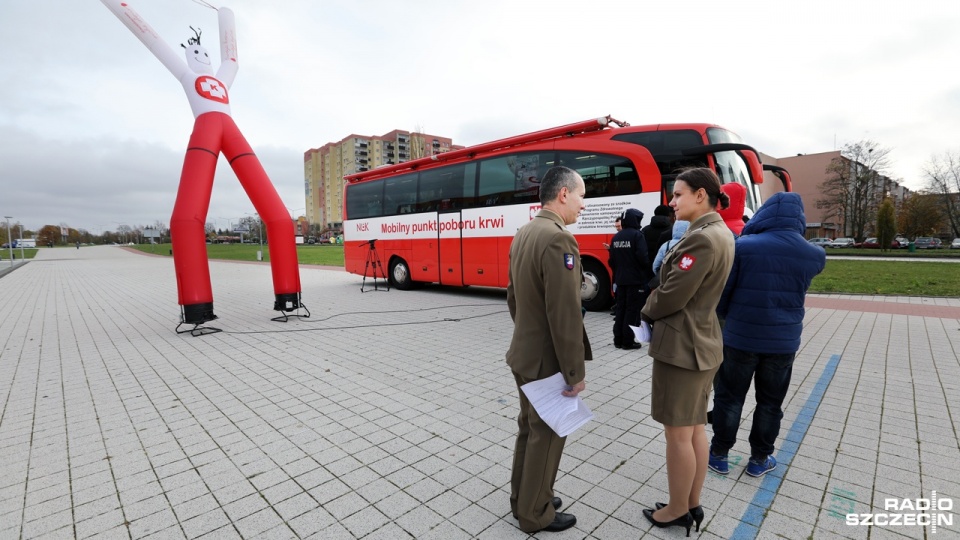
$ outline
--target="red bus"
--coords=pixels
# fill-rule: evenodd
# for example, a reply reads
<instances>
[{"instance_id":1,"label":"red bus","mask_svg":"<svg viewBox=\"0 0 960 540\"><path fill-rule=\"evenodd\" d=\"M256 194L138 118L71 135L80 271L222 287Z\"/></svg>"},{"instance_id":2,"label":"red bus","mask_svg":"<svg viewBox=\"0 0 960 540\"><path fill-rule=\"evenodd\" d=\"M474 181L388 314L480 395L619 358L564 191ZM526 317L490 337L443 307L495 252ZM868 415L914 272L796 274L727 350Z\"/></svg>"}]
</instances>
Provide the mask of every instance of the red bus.
<instances>
[{"instance_id":1,"label":"red bus","mask_svg":"<svg viewBox=\"0 0 960 540\"><path fill-rule=\"evenodd\" d=\"M578 240L585 280L582 292L583 305L592 311L608 307L611 300L611 273L607 264L608 254L602 244L611 240L616 216L631 206L644 212L644 225L649 222L656 205L668 203L676 174L684 167L707 166L716 171L723 182L739 182L747 188L746 208L752 213L760 204L759 186L765 169L772 171L790 191L790 178L784 169L762 166L759 154L732 132L711 124L664 124L632 127L608 116L508 138L346 176L343 217L345 269L351 273L373 277L370 261L379 259L392 286L407 290L421 283L439 283L444 285L506 287L508 279L508 250L516 230L539 212L538 183L544 171L557 164L577 170L587 185L585 207L577 223L568 227Z\"/></svg>"}]
</instances>

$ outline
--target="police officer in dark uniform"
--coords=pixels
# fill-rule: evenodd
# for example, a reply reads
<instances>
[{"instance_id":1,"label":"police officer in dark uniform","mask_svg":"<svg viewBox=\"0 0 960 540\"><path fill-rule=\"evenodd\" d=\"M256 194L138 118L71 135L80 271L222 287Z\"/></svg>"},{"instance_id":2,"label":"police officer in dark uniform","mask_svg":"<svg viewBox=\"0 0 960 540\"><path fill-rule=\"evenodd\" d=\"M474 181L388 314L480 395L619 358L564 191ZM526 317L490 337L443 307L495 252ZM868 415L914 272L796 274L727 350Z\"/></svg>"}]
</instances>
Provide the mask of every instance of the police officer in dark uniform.
<instances>
[{"instance_id":1,"label":"police officer in dark uniform","mask_svg":"<svg viewBox=\"0 0 960 540\"><path fill-rule=\"evenodd\" d=\"M610 261L616 285L617 295L613 333L615 347L623 349L633 349L641 347L635 342L633 331L628 326L638 326L640 322L640 314L652 274L645 238L640 229L643 213L633 207L624 212L622 223L622 230L612 238L610 252Z\"/></svg>"}]
</instances>

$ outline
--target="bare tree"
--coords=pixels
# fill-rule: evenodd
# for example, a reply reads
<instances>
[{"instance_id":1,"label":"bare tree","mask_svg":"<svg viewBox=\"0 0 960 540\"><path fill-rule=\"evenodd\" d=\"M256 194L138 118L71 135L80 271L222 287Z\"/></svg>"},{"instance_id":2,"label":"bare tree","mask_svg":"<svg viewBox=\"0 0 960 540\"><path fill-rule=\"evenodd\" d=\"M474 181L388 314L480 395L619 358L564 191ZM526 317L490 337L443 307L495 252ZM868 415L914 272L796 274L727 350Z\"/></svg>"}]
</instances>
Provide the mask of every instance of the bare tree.
<instances>
[{"instance_id":1,"label":"bare tree","mask_svg":"<svg viewBox=\"0 0 960 540\"><path fill-rule=\"evenodd\" d=\"M902 203L898 219L898 225L900 232L910 238L933 235L939 230L943 222L943 218L937 195L925 193L914 193Z\"/></svg>"},{"instance_id":2,"label":"bare tree","mask_svg":"<svg viewBox=\"0 0 960 540\"><path fill-rule=\"evenodd\" d=\"M887 178L883 175L889 166L889 149L880 147L875 141L866 140L844 145L840 157L831 161L826 170L828 178L820 184L821 198L816 201L817 208L824 211L824 218L834 218L841 223L843 235L862 240L868 227L872 225L877 214L878 206L885 195Z\"/></svg>"},{"instance_id":3,"label":"bare tree","mask_svg":"<svg viewBox=\"0 0 960 540\"><path fill-rule=\"evenodd\" d=\"M410 159L413 160L421 158L429 155L426 150L426 143L422 125L418 123L410 134Z\"/></svg>"},{"instance_id":4,"label":"bare tree","mask_svg":"<svg viewBox=\"0 0 960 540\"><path fill-rule=\"evenodd\" d=\"M237 229L246 229L246 240L253 242L259 242L260 240L261 223L257 217L247 215L239 219L238 225Z\"/></svg>"},{"instance_id":5,"label":"bare tree","mask_svg":"<svg viewBox=\"0 0 960 540\"><path fill-rule=\"evenodd\" d=\"M929 192L936 195L939 201L942 214L949 224L955 237L960 237L960 151L956 151L933 156L930 161L924 169L924 173L927 178L927 188Z\"/></svg>"},{"instance_id":6,"label":"bare tree","mask_svg":"<svg viewBox=\"0 0 960 540\"><path fill-rule=\"evenodd\" d=\"M117 233L120 238L120 242L125 243L129 242L131 239L131 234L133 230L130 226L125 224L120 224L117 229Z\"/></svg>"},{"instance_id":7,"label":"bare tree","mask_svg":"<svg viewBox=\"0 0 960 540\"><path fill-rule=\"evenodd\" d=\"M159 231L160 236L159 241L162 244L165 237L169 242L170 239L169 230L164 222L160 220L155 220L153 228Z\"/></svg>"}]
</instances>

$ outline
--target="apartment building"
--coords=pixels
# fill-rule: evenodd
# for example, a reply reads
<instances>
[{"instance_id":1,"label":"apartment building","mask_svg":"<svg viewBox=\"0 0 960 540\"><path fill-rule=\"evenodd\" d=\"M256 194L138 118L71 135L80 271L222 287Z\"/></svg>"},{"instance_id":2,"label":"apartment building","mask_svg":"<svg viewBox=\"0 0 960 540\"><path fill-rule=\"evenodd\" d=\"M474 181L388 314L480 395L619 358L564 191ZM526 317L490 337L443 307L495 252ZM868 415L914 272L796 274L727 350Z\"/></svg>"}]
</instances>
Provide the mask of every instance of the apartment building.
<instances>
[{"instance_id":1,"label":"apartment building","mask_svg":"<svg viewBox=\"0 0 960 540\"><path fill-rule=\"evenodd\" d=\"M381 136L368 136L352 134L335 143L328 143L318 148L310 149L304 153L305 197L306 217L316 233L321 229L336 233L342 230L342 204L344 176L386 165L404 162L461 148L452 144L452 138L401 130L394 130Z\"/></svg>"},{"instance_id":2,"label":"apartment building","mask_svg":"<svg viewBox=\"0 0 960 540\"><path fill-rule=\"evenodd\" d=\"M857 165L842 156L840 150L810 154L799 154L795 156L778 158L762 155L763 163L783 167L791 174L793 192L800 195L804 203L804 210L807 223L806 235L808 238L821 237L834 238L852 235L849 225L844 222L842 216L828 216L825 210L817 208L817 200L824 198L819 186L832 175L827 170L833 160L844 159L852 166ZM877 184L875 192L881 195L885 193L892 197L897 208L910 193L908 189L889 177L877 174L876 179ZM763 199L769 198L772 194L783 190L782 182L768 171L760 188Z\"/></svg>"}]
</instances>

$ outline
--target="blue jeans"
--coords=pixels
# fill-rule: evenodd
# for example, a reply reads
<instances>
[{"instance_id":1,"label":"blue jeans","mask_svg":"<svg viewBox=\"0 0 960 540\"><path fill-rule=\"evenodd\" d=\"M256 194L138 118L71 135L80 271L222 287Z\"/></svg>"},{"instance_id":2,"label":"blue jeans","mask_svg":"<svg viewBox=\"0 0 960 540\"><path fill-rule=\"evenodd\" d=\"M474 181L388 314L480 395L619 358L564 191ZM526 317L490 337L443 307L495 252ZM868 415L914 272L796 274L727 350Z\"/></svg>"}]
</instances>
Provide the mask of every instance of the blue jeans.
<instances>
[{"instance_id":1,"label":"blue jeans","mask_svg":"<svg viewBox=\"0 0 960 540\"><path fill-rule=\"evenodd\" d=\"M753 422L749 438L752 459L763 459L773 454L775 441L779 433L783 413L781 407L789 387L795 353L783 354L752 353L724 345L724 358L715 380L714 406L712 415L713 433L711 452L715 455L726 455L735 444L743 406L752 378L754 382L757 405L753 415Z\"/></svg>"}]
</instances>

